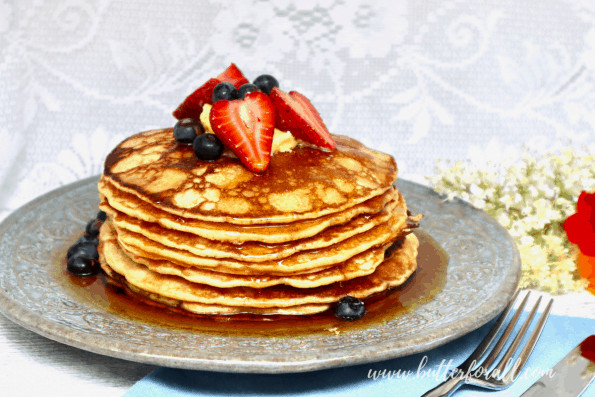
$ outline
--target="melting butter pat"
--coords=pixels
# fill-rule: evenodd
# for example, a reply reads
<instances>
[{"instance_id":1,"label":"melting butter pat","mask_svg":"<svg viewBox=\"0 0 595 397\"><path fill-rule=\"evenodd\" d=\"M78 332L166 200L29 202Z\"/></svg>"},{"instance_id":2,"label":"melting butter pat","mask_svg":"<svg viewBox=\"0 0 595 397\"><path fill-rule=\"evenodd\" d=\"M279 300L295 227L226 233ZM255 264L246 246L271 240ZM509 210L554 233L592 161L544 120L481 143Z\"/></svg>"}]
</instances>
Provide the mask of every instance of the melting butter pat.
<instances>
[{"instance_id":1,"label":"melting butter pat","mask_svg":"<svg viewBox=\"0 0 595 397\"><path fill-rule=\"evenodd\" d=\"M274 130L273 141L271 150L271 154L283 152L290 152L294 147L298 145L298 142L295 138L291 133L282 131L275 128ZM209 117L212 105L208 104L204 104L202 112L200 116L200 121L206 133L214 134L211 126Z\"/></svg>"},{"instance_id":2,"label":"melting butter pat","mask_svg":"<svg viewBox=\"0 0 595 397\"><path fill-rule=\"evenodd\" d=\"M203 104L203 109L200 115L200 121L203 127L205 132L208 133L214 134L213 130L212 129L209 117L212 106L209 104Z\"/></svg>"},{"instance_id":3,"label":"melting butter pat","mask_svg":"<svg viewBox=\"0 0 595 397\"><path fill-rule=\"evenodd\" d=\"M298 143L294 136L290 133L275 129L274 132L273 141L271 150L273 154L280 152L290 152Z\"/></svg>"}]
</instances>

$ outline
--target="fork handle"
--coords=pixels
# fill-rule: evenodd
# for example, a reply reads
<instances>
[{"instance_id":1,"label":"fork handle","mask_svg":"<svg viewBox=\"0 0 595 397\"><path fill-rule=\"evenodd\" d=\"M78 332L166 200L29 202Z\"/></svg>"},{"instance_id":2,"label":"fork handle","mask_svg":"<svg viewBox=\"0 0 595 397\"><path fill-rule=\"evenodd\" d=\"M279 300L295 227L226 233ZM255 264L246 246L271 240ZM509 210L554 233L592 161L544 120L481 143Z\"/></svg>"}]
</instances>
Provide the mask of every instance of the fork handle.
<instances>
[{"instance_id":1,"label":"fork handle","mask_svg":"<svg viewBox=\"0 0 595 397\"><path fill-rule=\"evenodd\" d=\"M461 386L464 381L461 377L451 377L445 381L429 391L422 395L422 397L446 397L450 396Z\"/></svg>"}]
</instances>

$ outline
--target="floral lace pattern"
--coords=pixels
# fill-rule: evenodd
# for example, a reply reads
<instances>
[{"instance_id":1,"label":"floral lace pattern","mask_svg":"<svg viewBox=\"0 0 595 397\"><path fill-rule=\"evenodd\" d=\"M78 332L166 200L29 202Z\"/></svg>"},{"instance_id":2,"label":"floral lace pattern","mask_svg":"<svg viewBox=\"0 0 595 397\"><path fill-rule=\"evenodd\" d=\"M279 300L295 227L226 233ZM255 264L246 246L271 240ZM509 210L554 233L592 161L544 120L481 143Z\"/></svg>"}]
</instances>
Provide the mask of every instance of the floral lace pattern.
<instances>
[{"instance_id":1,"label":"floral lace pattern","mask_svg":"<svg viewBox=\"0 0 595 397\"><path fill-rule=\"evenodd\" d=\"M283 87L303 92L316 105L331 131L352 136L372 147L389 152L397 159L402 177L419 180L434 173L435 158L455 160L477 157L479 148L498 147L503 154L524 144L537 150L553 149L558 145L595 145L595 8L590 0L504 1L475 3L460 1L324 1L260 0L194 3L87 0L54 3L35 0L0 0L0 157L1 217L45 191L102 171L102 159L116 142L138 131L174 124L171 112L188 93L235 61L250 79L266 72L277 76Z\"/></svg>"}]
</instances>

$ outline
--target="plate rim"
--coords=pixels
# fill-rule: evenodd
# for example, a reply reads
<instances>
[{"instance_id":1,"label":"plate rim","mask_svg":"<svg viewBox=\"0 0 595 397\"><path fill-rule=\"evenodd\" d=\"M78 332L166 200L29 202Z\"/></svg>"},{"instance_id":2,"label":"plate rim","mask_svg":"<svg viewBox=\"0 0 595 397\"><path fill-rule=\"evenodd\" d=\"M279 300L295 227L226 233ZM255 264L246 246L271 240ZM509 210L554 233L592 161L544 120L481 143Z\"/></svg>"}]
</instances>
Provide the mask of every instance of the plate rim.
<instances>
[{"instance_id":1,"label":"plate rim","mask_svg":"<svg viewBox=\"0 0 595 397\"><path fill-rule=\"evenodd\" d=\"M448 334L425 341L421 347L418 343L395 350L390 350L390 340L385 340L381 346L387 347L380 350L376 344L372 355L364 354L373 347L365 346L352 354L345 354L338 357L326 358L318 357L314 359L295 361L253 360L245 360L218 358L203 358L158 354L147 351L146 347L114 341L109 346L104 343L93 343L92 339L99 338L103 340L104 335L87 334L60 323L49 323L40 316L15 302L10 296L0 289L0 313L18 325L51 340L83 350L116 358L147 364L178 368L235 373L291 373L304 372L383 361L428 351L461 337L485 325L504 309L519 286L521 271L521 263L519 251L509 232L493 218L483 211L460 199L454 198L462 205L473 210L486 221L494 226L512 248L513 260L509 267L510 271L503 283L499 296L493 297L491 309L481 313L470 327L468 323L454 325ZM99 174L57 188L37 197L15 210L0 223L0 240L14 222L46 201L54 199L69 191L98 180ZM429 187L422 184L404 179L399 179L395 185L405 183L439 197L443 197ZM411 338L414 343L417 338Z\"/></svg>"}]
</instances>

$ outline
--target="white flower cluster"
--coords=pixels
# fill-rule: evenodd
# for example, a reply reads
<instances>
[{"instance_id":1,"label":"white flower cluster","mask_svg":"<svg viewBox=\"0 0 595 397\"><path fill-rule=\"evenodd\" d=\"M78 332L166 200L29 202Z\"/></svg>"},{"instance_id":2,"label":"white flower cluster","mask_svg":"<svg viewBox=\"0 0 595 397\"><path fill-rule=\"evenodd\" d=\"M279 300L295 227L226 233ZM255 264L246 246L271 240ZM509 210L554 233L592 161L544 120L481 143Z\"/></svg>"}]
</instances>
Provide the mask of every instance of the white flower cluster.
<instances>
[{"instance_id":1,"label":"white flower cluster","mask_svg":"<svg viewBox=\"0 0 595 397\"><path fill-rule=\"evenodd\" d=\"M522 262L521 288L538 288L551 293L560 293L583 290L586 285L585 280L581 280L576 271L576 249L567 239L563 226L565 219L576 211L576 201L581 191L595 191L595 152L591 150L566 147L556 153L550 152L540 155L524 149L520 159L507 159L499 163L489 162L481 169L471 166L471 162L446 162L438 160L437 175L426 178L436 191L450 199L458 197L487 212L508 230L518 245Z\"/></svg>"}]
</instances>

